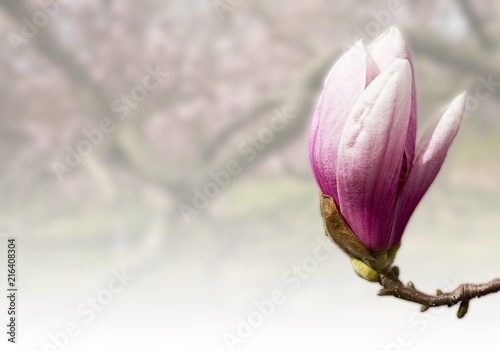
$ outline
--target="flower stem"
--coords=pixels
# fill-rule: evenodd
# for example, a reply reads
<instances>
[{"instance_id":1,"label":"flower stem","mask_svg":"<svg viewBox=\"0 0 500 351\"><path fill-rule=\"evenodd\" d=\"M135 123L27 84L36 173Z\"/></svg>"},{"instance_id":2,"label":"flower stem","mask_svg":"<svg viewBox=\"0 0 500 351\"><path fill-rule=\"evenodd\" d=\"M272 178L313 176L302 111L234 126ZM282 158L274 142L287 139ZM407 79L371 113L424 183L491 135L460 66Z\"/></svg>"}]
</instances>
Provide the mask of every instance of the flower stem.
<instances>
[{"instance_id":1,"label":"flower stem","mask_svg":"<svg viewBox=\"0 0 500 351\"><path fill-rule=\"evenodd\" d=\"M380 283L384 288L378 292L378 296L392 296L422 305L421 311L423 312L432 307L436 307L446 305L449 307L461 303L458 313L458 317L461 318L467 313L470 299L476 298L500 291L500 279L497 278L487 283L481 284L462 284L450 293L443 293L438 290L438 295L429 295L417 290L411 281L406 287L399 279L396 273L400 270L394 266L393 269L381 275Z\"/></svg>"}]
</instances>

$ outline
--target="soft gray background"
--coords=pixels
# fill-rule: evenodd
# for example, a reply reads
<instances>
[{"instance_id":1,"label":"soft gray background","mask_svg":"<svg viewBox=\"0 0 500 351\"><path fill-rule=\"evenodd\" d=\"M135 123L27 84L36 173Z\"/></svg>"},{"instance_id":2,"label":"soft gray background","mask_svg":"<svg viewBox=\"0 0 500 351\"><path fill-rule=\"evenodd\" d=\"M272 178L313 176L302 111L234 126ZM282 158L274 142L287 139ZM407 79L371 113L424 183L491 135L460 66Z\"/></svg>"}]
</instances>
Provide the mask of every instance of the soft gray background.
<instances>
[{"instance_id":1,"label":"soft gray background","mask_svg":"<svg viewBox=\"0 0 500 351\"><path fill-rule=\"evenodd\" d=\"M394 24L406 35L414 57L419 108L419 129L465 88L479 102L470 109L442 171L408 225L397 260L404 281L411 279L422 291L446 290L447 283L484 282L499 275L500 216L499 93L481 99L475 89L483 78L499 82L500 8L497 1L395 1L397 11L387 1L297 1L243 0L219 19L211 0L131 1L61 1L45 26L15 50L8 33L21 33L23 16L30 21L41 8L38 1L5 0L0 5L0 165L0 232L19 238L19 350L52 350L50 335L58 335L68 323L76 322L81 333L70 340L67 350L227 350L223 336L225 332L235 333L239 317L246 319L254 309L252 301L266 299L275 288L283 291L287 300L235 350L380 350L392 343L390 350L464 350L498 344L500 294L473 301L466 319L456 320L456 306L418 315L418 306L386 297L376 297L378 287L356 277L346 257L338 249L292 292L281 276L311 256L323 232L318 205L318 189L308 165L307 142L311 113L326 72L342 51L363 36L366 44ZM193 189L206 186L209 172L222 170L234 158L244 170L188 224L179 213L178 204L192 205ZM84 138L81 130L95 128L103 118L110 118L116 127L71 174L59 181L52 168L53 162L64 162L67 146L74 148ZM101 293L112 278L112 271L126 266L135 277L89 324L77 311L78 306ZM248 163L237 147L269 125L274 111L293 110L296 118ZM112 109L112 102L141 84L149 66L171 74L122 120ZM6 319L6 300L0 300L2 325ZM6 238L2 238L0 259L5 262ZM5 267L0 279L5 285Z\"/></svg>"}]
</instances>

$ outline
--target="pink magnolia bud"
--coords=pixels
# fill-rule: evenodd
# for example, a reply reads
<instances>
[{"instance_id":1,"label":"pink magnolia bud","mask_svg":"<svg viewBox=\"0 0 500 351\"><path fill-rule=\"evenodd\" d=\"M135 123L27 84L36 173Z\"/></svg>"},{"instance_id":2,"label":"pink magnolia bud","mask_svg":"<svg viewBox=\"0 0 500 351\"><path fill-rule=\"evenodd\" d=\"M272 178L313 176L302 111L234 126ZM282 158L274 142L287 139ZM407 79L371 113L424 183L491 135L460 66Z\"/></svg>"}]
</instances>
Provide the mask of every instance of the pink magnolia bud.
<instances>
[{"instance_id":1,"label":"pink magnolia bud","mask_svg":"<svg viewBox=\"0 0 500 351\"><path fill-rule=\"evenodd\" d=\"M360 41L348 52L341 57L331 70L327 78L313 117L309 143L310 160L316 178L322 192L332 197L349 227L371 252L385 251L398 245L411 215L436 176L445 158L448 149L457 133L464 112L466 97L465 92L453 101L439 121L425 132L419 143L420 152L416 155L416 97L412 62L405 40L397 29L393 27L365 48Z\"/></svg>"}]
</instances>

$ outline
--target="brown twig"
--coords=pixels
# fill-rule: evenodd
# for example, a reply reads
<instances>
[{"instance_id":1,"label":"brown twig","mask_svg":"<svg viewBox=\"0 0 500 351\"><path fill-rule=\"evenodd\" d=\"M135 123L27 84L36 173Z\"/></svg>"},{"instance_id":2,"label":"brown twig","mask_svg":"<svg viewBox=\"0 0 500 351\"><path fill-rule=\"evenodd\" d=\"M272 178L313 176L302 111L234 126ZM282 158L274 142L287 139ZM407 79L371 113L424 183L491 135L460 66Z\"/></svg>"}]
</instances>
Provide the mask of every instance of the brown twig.
<instances>
[{"instance_id":1,"label":"brown twig","mask_svg":"<svg viewBox=\"0 0 500 351\"><path fill-rule=\"evenodd\" d=\"M439 289L436 295L428 295L416 289L411 281L406 286L398 279L397 272L397 267L392 267L394 268L381 276L380 283L384 288L378 292L378 296L392 296L422 305L421 311L423 312L432 307L436 307L446 305L450 307L459 303L461 303L458 313L458 317L462 318L467 312L469 301L474 298L479 298L486 295L500 291L500 279L498 278L483 284L462 284L450 293L442 293Z\"/></svg>"}]
</instances>

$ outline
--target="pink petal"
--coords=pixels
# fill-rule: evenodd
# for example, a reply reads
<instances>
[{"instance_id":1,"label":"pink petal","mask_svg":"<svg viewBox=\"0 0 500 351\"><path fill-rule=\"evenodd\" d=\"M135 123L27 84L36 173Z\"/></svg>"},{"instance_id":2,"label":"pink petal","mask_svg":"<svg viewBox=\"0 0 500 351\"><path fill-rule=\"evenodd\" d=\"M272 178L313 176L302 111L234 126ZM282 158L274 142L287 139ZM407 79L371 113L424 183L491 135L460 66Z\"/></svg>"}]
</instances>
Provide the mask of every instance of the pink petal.
<instances>
[{"instance_id":1,"label":"pink petal","mask_svg":"<svg viewBox=\"0 0 500 351\"><path fill-rule=\"evenodd\" d=\"M366 85L368 86L375 78L398 58L408 60L412 69L413 74L413 66L411 60L411 56L407 44L400 31L395 27L391 27L391 28L378 37L366 48L367 64L367 76Z\"/></svg>"},{"instance_id":2,"label":"pink petal","mask_svg":"<svg viewBox=\"0 0 500 351\"><path fill-rule=\"evenodd\" d=\"M389 242L389 248L397 245L410 218L416 207L437 175L445 159L447 152L457 133L461 122L465 107L466 101L466 93L463 93L452 102L436 126L432 125L423 135L423 139L419 144L424 145L418 156L397 200L396 217L392 236Z\"/></svg>"},{"instance_id":3,"label":"pink petal","mask_svg":"<svg viewBox=\"0 0 500 351\"><path fill-rule=\"evenodd\" d=\"M354 233L373 252L385 250L392 229L399 178L404 152L411 105L411 68L407 60L397 59L371 83L356 103L346 123L340 143L338 167L338 187L341 212Z\"/></svg>"},{"instance_id":4,"label":"pink petal","mask_svg":"<svg viewBox=\"0 0 500 351\"><path fill-rule=\"evenodd\" d=\"M323 92L319 98L314 112L309 135L309 157L312 169L316 177L318 173L316 169L316 165L314 161L314 147L318 128L322 105L323 99ZM319 184L319 179L318 182Z\"/></svg>"},{"instance_id":5,"label":"pink petal","mask_svg":"<svg viewBox=\"0 0 500 351\"><path fill-rule=\"evenodd\" d=\"M406 157L407 162L406 167L409 172L411 169L415 154L415 146L417 126L417 109L416 92L413 65L410 53L405 40L400 31L396 27L392 27L376 39L366 48L367 62L367 79L366 84L369 85L373 80L376 77L398 58L405 59L410 63L412 75L412 96L410 120L407 131L408 135L405 147Z\"/></svg>"},{"instance_id":6,"label":"pink petal","mask_svg":"<svg viewBox=\"0 0 500 351\"><path fill-rule=\"evenodd\" d=\"M353 48L341 57L331 70L326 80L324 89L313 118L309 144L310 158L316 178L321 189L324 193L330 196L338 203L337 184L336 172L337 168L338 147L345 122L356 100L364 92L366 71L366 61L365 52L361 42L358 42Z\"/></svg>"}]
</instances>

